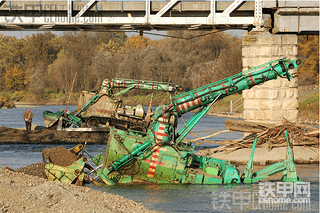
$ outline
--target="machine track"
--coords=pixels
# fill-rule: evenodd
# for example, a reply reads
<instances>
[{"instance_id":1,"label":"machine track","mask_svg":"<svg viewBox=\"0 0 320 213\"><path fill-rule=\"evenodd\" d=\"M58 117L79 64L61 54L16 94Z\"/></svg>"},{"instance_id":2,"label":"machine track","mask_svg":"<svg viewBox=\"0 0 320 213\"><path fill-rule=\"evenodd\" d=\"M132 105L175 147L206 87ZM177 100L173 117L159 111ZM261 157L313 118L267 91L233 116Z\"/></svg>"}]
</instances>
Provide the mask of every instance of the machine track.
<instances>
[{"instance_id":1,"label":"machine track","mask_svg":"<svg viewBox=\"0 0 320 213\"><path fill-rule=\"evenodd\" d=\"M86 126L91 127L103 126L104 127L116 127L125 130L134 130L146 133L148 125L149 125L148 122L144 121L145 120L130 117L126 116L121 116L117 118L109 117L104 117L93 116L86 118L82 118L85 120Z\"/></svg>"}]
</instances>

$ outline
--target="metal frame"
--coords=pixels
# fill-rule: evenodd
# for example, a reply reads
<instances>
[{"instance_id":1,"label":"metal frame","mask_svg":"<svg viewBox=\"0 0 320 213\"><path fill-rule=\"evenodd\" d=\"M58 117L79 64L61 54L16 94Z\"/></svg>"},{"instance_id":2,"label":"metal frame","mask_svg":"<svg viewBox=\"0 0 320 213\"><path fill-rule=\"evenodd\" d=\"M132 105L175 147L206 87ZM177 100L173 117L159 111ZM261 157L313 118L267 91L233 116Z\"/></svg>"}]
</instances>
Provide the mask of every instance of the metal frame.
<instances>
[{"instance_id":1,"label":"metal frame","mask_svg":"<svg viewBox=\"0 0 320 213\"><path fill-rule=\"evenodd\" d=\"M81 17L93 4L97 2L97 0L91 0L87 3L88 4L84 6L86 7L82 8L82 10L75 16L77 17Z\"/></svg>"},{"instance_id":2,"label":"metal frame","mask_svg":"<svg viewBox=\"0 0 320 213\"><path fill-rule=\"evenodd\" d=\"M55 8L49 10L45 5L44 1L30 1L31 5L39 7L38 14L33 16L31 15L26 16L23 10L17 11L13 11L15 15L10 16L11 8L11 1L0 0L7 9L8 2L10 3L9 12L0 9L0 25L0 30L25 29L35 29L58 30L62 28L66 30L79 30L83 29L98 30L123 29L157 30L180 29L215 29L217 25L227 25L226 28L237 28L241 29L254 24L254 17L231 17L230 14L245 1L243 0L235 0L226 10L221 13L216 13L216 0L210 0L209 15L199 16L194 17L190 15L186 17L170 17L164 16L181 0L171 0L155 14L151 14L151 4L150 0L145 0L145 17L138 16L134 17L129 12L127 16L120 15L118 16L108 15L109 12L104 12L104 14L96 17L91 17L85 14L89 12L92 14L93 10L89 11L95 4L97 13L97 6L101 3L97 0L89 0L83 8L74 16L73 13L75 1L71 0L64 1L67 7L64 12ZM118 12L123 12L123 1L120 8ZM260 13L262 13L262 7L260 7ZM263 0L254 0L258 2ZM233 24L233 27L228 26ZM60 0L57 4L62 2Z\"/></svg>"},{"instance_id":3,"label":"metal frame","mask_svg":"<svg viewBox=\"0 0 320 213\"><path fill-rule=\"evenodd\" d=\"M254 21L254 25L257 26L261 26L263 25L262 12L262 0L255 0L255 6Z\"/></svg>"},{"instance_id":4,"label":"metal frame","mask_svg":"<svg viewBox=\"0 0 320 213\"><path fill-rule=\"evenodd\" d=\"M244 0L235 0L226 4L226 2L217 0L188 2L180 0L171 0L167 2L154 0L151 5L151 0L132 1L118 1L114 2L110 1L88 0L84 2L72 0L57 1L43 0L24 1L8 0L0 0L0 30L88 30L92 31L125 30L208 30L246 29L249 30L255 26L257 31L264 30L263 25L267 28L273 28L272 33L286 33L319 34L319 11L318 0L304 1L293 0L289 2L280 0L256 0L253 2L248 2ZM262 13L262 8L276 9L273 15Z\"/></svg>"},{"instance_id":5,"label":"metal frame","mask_svg":"<svg viewBox=\"0 0 320 213\"><path fill-rule=\"evenodd\" d=\"M262 0L255 0L256 4L261 6L255 8L255 17L239 17L231 18L230 15L232 12L244 2L244 0L235 0L226 10L221 13L216 13L216 9L215 6L216 0L210 0L210 13L208 17L194 17L191 19L195 21L196 26L202 25L213 24L243 24L245 25L254 24L254 20L258 17L259 21L255 23L259 23L259 26L263 25L262 16ZM167 18L162 16L172 8L176 3L180 2L180 0L171 0L155 15L150 15L150 0L145 0L146 4L146 12L145 16L143 20L137 20L137 22L131 23L132 20L131 17L127 17L128 21L121 21L133 24L170 24L174 22L178 24L189 24L190 22L188 17L178 17L180 18L173 17ZM98 3L97 0L90 0L75 17L81 17L94 3ZM73 0L68 0L68 19L71 20L72 8L72 4ZM169 19L174 19L174 21L167 20ZM125 29L128 28L126 23ZM134 19L139 19L138 17Z\"/></svg>"}]
</instances>

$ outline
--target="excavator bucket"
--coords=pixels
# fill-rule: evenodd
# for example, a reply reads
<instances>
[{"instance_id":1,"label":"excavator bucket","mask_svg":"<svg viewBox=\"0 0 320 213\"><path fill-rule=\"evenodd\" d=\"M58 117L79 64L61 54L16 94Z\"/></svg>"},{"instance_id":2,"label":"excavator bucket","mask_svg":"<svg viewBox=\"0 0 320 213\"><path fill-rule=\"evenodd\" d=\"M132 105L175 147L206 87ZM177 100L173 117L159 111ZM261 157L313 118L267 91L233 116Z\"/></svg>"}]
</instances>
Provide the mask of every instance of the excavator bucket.
<instances>
[{"instance_id":1,"label":"excavator bucket","mask_svg":"<svg viewBox=\"0 0 320 213\"><path fill-rule=\"evenodd\" d=\"M44 163L44 169L45 177L49 180L66 183L75 183L78 185L83 185L83 181L85 176L83 169L87 160L85 157L79 157L77 154L82 150L83 146L81 144L68 150L63 147L58 147L48 148L43 150L42 154Z\"/></svg>"},{"instance_id":2,"label":"excavator bucket","mask_svg":"<svg viewBox=\"0 0 320 213\"><path fill-rule=\"evenodd\" d=\"M44 111L43 114L43 119L44 123L47 128L50 128L54 126L58 123L59 117L62 116L57 113L54 113L50 111Z\"/></svg>"},{"instance_id":3,"label":"excavator bucket","mask_svg":"<svg viewBox=\"0 0 320 213\"><path fill-rule=\"evenodd\" d=\"M45 177L49 180L66 183L71 183L75 182L77 186L78 185L83 185L83 182L85 174L82 170L83 170L85 163L86 162L84 158L82 158L77 161L71 165L67 167L60 166L58 165L54 165L53 163L47 164L45 166Z\"/></svg>"}]
</instances>

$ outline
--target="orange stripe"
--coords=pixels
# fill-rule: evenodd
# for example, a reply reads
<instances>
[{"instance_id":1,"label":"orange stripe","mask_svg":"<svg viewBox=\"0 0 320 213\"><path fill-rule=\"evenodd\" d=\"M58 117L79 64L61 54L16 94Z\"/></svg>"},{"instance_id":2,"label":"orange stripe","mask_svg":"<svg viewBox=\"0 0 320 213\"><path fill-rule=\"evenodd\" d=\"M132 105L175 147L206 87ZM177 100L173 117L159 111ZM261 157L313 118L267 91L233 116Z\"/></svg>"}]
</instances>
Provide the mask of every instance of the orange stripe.
<instances>
[{"instance_id":1,"label":"orange stripe","mask_svg":"<svg viewBox=\"0 0 320 213\"><path fill-rule=\"evenodd\" d=\"M163 126L159 126L159 130L164 130L166 128Z\"/></svg>"},{"instance_id":2,"label":"orange stripe","mask_svg":"<svg viewBox=\"0 0 320 213\"><path fill-rule=\"evenodd\" d=\"M229 90L225 89L226 95L228 95L228 91ZM222 84L223 88L225 87L225 84Z\"/></svg>"},{"instance_id":3,"label":"orange stripe","mask_svg":"<svg viewBox=\"0 0 320 213\"><path fill-rule=\"evenodd\" d=\"M255 84L253 77L250 75L249 77L252 84L252 85L256 85Z\"/></svg>"},{"instance_id":4,"label":"orange stripe","mask_svg":"<svg viewBox=\"0 0 320 213\"><path fill-rule=\"evenodd\" d=\"M168 134L157 132L155 132L156 135L163 136L168 136Z\"/></svg>"}]
</instances>

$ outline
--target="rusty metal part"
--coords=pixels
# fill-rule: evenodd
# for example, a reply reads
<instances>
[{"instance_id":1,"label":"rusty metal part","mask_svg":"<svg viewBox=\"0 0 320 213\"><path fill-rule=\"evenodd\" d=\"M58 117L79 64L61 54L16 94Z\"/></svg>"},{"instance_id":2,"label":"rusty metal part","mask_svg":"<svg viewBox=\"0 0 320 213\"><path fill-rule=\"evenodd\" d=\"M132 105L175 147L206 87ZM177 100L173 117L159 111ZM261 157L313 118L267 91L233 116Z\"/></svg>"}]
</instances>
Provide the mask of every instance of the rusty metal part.
<instances>
[{"instance_id":1,"label":"rusty metal part","mask_svg":"<svg viewBox=\"0 0 320 213\"><path fill-rule=\"evenodd\" d=\"M100 183L92 178L88 175L86 175L85 178L87 179L95 185L97 186L102 185Z\"/></svg>"},{"instance_id":2,"label":"rusty metal part","mask_svg":"<svg viewBox=\"0 0 320 213\"><path fill-rule=\"evenodd\" d=\"M13 169L7 166L6 165L6 169L10 170L11 171L15 171Z\"/></svg>"},{"instance_id":3,"label":"rusty metal part","mask_svg":"<svg viewBox=\"0 0 320 213\"><path fill-rule=\"evenodd\" d=\"M83 146L84 145L80 144L68 150L71 152L76 155L83 149Z\"/></svg>"},{"instance_id":4,"label":"rusty metal part","mask_svg":"<svg viewBox=\"0 0 320 213\"><path fill-rule=\"evenodd\" d=\"M82 152L79 157L82 157L84 153L87 143L86 141L85 144L82 149Z\"/></svg>"}]
</instances>

